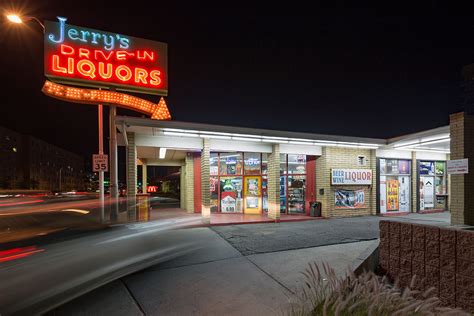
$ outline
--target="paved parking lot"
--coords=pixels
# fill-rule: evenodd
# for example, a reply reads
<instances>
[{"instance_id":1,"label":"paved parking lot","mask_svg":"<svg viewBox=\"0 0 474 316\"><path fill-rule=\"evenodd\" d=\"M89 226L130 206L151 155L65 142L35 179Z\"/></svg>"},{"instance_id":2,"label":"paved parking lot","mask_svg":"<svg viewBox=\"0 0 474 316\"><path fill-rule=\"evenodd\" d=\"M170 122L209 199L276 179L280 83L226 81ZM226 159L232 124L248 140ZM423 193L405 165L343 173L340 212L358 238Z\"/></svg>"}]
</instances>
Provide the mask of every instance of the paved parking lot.
<instances>
[{"instance_id":1,"label":"paved parking lot","mask_svg":"<svg viewBox=\"0 0 474 316\"><path fill-rule=\"evenodd\" d=\"M217 226L210 228L198 228L170 231L166 237L167 243L176 240L199 240L202 247L191 253L122 278L73 301L57 309L53 315L208 315L255 315L282 314L289 309L288 296L301 285L304 280L301 273L311 262L327 262L340 276L368 248L376 244L379 233L378 222L382 219L405 221L443 225L449 225L449 213L420 215L416 214L398 217L369 217L346 218L297 222L224 226Z\"/></svg>"}]
</instances>

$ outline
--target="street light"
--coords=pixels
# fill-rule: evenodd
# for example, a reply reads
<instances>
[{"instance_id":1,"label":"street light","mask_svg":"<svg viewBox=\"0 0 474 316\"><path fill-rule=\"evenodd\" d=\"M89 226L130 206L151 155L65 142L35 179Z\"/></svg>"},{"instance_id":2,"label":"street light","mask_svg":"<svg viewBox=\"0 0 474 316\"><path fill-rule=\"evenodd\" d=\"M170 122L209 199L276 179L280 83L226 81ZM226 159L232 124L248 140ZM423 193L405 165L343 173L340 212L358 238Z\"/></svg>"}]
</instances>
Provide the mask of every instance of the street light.
<instances>
[{"instance_id":1,"label":"street light","mask_svg":"<svg viewBox=\"0 0 474 316\"><path fill-rule=\"evenodd\" d=\"M9 21L16 24L21 24L24 22L33 21L31 20L36 21L42 28L44 33L45 29L45 27L43 23L37 18L32 16L22 16L15 14L7 14L6 16Z\"/></svg>"}]
</instances>

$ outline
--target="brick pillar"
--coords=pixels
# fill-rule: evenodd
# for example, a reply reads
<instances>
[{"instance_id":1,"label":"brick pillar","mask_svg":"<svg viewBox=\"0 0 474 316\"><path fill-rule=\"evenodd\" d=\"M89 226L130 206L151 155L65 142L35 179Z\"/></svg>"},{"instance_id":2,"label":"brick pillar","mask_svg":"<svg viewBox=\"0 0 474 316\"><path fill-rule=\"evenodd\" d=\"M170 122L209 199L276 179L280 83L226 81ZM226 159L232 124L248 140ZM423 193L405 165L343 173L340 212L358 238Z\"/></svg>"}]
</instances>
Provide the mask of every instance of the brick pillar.
<instances>
[{"instance_id":1,"label":"brick pillar","mask_svg":"<svg viewBox=\"0 0 474 316\"><path fill-rule=\"evenodd\" d=\"M370 209L370 214L372 215L376 215L377 213L377 179L376 177L377 173L376 154L376 150L372 148L369 152L369 158L368 156L369 161L368 168L369 166L372 172L372 184L367 191L368 199L369 197Z\"/></svg>"},{"instance_id":2,"label":"brick pillar","mask_svg":"<svg viewBox=\"0 0 474 316\"><path fill-rule=\"evenodd\" d=\"M135 208L136 204L137 182L137 152L135 142L135 134L132 132L127 132L128 144L126 148L126 167L127 191L127 197L128 215L129 219L136 219L136 212Z\"/></svg>"},{"instance_id":3,"label":"brick pillar","mask_svg":"<svg viewBox=\"0 0 474 316\"><path fill-rule=\"evenodd\" d=\"M321 215L324 217L329 217L330 213L330 202L329 198L331 193L330 190L330 170L327 163L328 155L331 155L328 151L328 147L322 147L322 155L317 159L316 164L316 181L317 201L321 202L322 209L321 210Z\"/></svg>"},{"instance_id":4,"label":"brick pillar","mask_svg":"<svg viewBox=\"0 0 474 316\"><path fill-rule=\"evenodd\" d=\"M201 208L202 220L204 224L210 224L210 143L208 138L203 138L203 147L201 155L201 182L202 206Z\"/></svg>"},{"instance_id":5,"label":"brick pillar","mask_svg":"<svg viewBox=\"0 0 474 316\"><path fill-rule=\"evenodd\" d=\"M185 172L185 164L182 164L180 168L180 208L182 209L186 209L185 203L186 191Z\"/></svg>"},{"instance_id":6,"label":"brick pillar","mask_svg":"<svg viewBox=\"0 0 474 316\"><path fill-rule=\"evenodd\" d=\"M142 163L142 193L147 193L147 164L146 159L141 159Z\"/></svg>"},{"instance_id":7,"label":"brick pillar","mask_svg":"<svg viewBox=\"0 0 474 316\"><path fill-rule=\"evenodd\" d=\"M417 197L419 193L417 189L417 184L418 180L417 173L417 161L416 152L412 151L412 163L411 169L412 179L411 198L412 196L411 207L411 211L413 212L417 212L418 208L417 201Z\"/></svg>"},{"instance_id":8,"label":"brick pillar","mask_svg":"<svg viewBox=\"0 0 474 316\"><path fill-rule=\"evenodd\" d=\"M187 153L186 153L184 169L185 171L185 206L185 210L189 213L193 213L194 211L194 178L193 157L193 153L189 152Z\"/></svg>"},{"instance_id":9,"label":"brick pillar","mask_svg":"<svg viewBox=\"0 0 474 316\"><path fill-rule=\"evenodd\" d=\"M450 146L450 158L453 160L467 158L469 159L469 173L465 174L451 175L451 224L457 224L474 225L474 196L472 192L474 188L474 125L474 117L470 116L463 112L450 115L450 135L451 139Z\"/></svg>"},{"instance_id":10,"label":"brick pillar","mask_svg":"<svg viewBox=\"0 0 474 316\"><path fill-rule=\"evenodd\" d=\"M267 187L268 195L268 217L277 221L280 217L280 151L279 144L272 144L272 152L268 158L268 183L267 181L268 189Z\"/></svg>"}]
</instances>

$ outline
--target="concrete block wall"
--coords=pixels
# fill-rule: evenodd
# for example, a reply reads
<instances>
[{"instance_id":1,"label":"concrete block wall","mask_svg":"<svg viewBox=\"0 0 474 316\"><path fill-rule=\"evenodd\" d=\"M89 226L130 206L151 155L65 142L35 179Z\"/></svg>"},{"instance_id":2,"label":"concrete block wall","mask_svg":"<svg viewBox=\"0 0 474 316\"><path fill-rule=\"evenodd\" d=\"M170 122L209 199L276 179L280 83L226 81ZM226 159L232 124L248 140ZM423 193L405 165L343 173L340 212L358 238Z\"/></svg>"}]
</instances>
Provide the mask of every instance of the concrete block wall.
<instances>
[{"instance_id":1,"label":"concrete block wall","mask_svg":"<svg viewBox=\"0 0 474 316\"><path fill-rule=\"evenodd\" d=\"M137 152L135 142L135 134L132 132L127 132L128 144L126 148L126 171L127 193L128 218L135 221L136 217L136 205L137 183Z\"/></svg>"},{"instance_id":2,"label":"concrete block wall","mask_svg":"<svg viewBox=\"0 0 474 316\"><path fill-rule=\"evenodd\" d=\"M193 153L189 152L185 156L184 170L185 174L184 175L185 188L184 201L184 207L187 212L190 213L194 212L194 172L193 163L194 165Z\"/></svg>"},{"instance_id":3,"label":"concrete block wall","mask_svg":"<svg viewBox=\"0 0 474 316\"><path fill-rule=\"evenodd\" d=\"M412 182L411 191L411 195L412 199L411 204L411 211L413 212L417 212L417 207L418 209L417 202L417 198L418 194L417 189L417 180L418 182L417 175L417 156L415 151L412 152L411 169L411 184Z\"/></svg>"},{"instance_id":4,"label":"concrete block wall","mask_svg":"<svg viewBox=\"0 0 474 316\"><path fill-rule=\"evenodd\" d=\"M204 224L210 224L210 196L211 198L210 189L210 140L207 138L203 138L203 148L201 154L201 193L202 201L201 210L202 220Z\"/></svg>"},{"instance_id":5,"label":"concrete block wall","mask_svg":"<svg viewBox=\"0 0 474 316\"><path fill-rule=\"evenodd\" d=\"M375 150L369 149L360 149L337 147L323 147L322 154L316 161L316 186L317 200L322 203L322 216L327 217L340 217L368 215L376 213L376 157ZM331 186L331 168L352 169L371 169L373 178L371 186L357 186L353 185L347 186ZM336 189L358 190L365 189L366 207L357 209L335 209L335 198L334 194ZM363 166L359 166L357 162L358 156L365 156L368 160L367 165ZM324 194L321 194L321 189L324 189Z\"/></svg>"},{"instance_id":6,"label":"concrete block wall","mask_svg":"<svg viewBox=\"0 0 474 316\"><path fill-rule=\"evenodd\" d=\"M465 192L464 183L464 175L460 174L461 175L451 175L451 193L450 197L451 203L451 224L464 224L464 190ZM451 139L450 144L450 151L451 159L462 159L465 157L464 152L464 121L465 113L457 113L450 115L450 135Z\"/></svg>"},{"instance_id":7,"label":"concrete block wall","mask_svg":"<svg viewBox=\"0 0 474 316\"><path fill-rule=\"evenodd\" d=\"M267 190L268 196L268 217L272 219L280 219L280 149L278 144L274 144L272 147L272 152L268 158L268 171L267 175L268 179L267 185L268 184Z\"/></svg>"},{"instance_id":8,"label":"concrete block wall","mask_svg":"<svg viewBox=\"0 0 474 316\"><path fill-rule=\"evenodd\" d=\"M380 221L380 232L379 259L381 272L388 274L394 280L398 280L401 287L409 286L413 276L417 276L413 288L421 291L434 287L435 293L446 306L460 307L467 311L474 312L474 232L470 231L407 223L390 221Z\"/></svg>"}]
</instances>

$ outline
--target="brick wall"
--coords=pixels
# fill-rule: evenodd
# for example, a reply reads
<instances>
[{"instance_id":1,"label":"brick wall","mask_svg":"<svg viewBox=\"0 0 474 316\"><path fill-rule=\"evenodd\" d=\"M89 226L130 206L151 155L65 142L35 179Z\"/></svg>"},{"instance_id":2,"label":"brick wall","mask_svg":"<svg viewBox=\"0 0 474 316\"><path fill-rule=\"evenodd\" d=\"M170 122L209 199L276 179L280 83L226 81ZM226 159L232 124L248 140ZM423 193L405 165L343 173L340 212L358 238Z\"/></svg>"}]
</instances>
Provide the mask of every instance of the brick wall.
<instances>
[{"instance_id":1,"label":"brick wall","mask_svg":"<svg viewBox=\"0 0 474 316\"><path fill-rule=\"evenodd\" d=\"M471 194L474 190L474 173L451 175L451 193L450 197L451 215L451 224L457 224L474 225L474 195ZM457 159L469 158L469 169L474 171L474 117L462 112L450 115L450 135L451 139L450 146L450 158L454 160Z\"/></svg>"},{"instance_id":2,"label":"brick wall","mask_svg":"<svg viewBox=\"0 0 474 316\"><path fill-rule=\"evenodd\" d=\"M398 280L401 287L409 286L413 276L416 275L416 281L413 289L422 290L434 288L436 294L445 305L460 307L468 311L474 312L474 232L424 225L390 221L380 221L380 234L379 259L381 271L388 274L394 280Z\"/></svg>"},{"instance_id":3,"label":"brick wall","mask_svg":"<svg viewBox=\"0 0 474 316\"><path fill-rule=\"evenodd\" d=\"M202 202L201 211L203 223L207 224L210 223L210 143L208 138L203 138L203 149L201 153L201 190Z\"/></svg>"},{"instance_id":4,"label":"brick wall","mask_svg":"<svg viewBox=\"0 0 474 316\"><path fill-rule=\"evenodd\" d=\"M464 224L464 175L451 175L451 193L450 197L451 203L451 224ZM464 159L464 113L458 113L450 115L450 135L451 139L450 144L450 151L451 159Z\"/></svg>"},{"instance_id":5,"label":"brick wall","mask_svg":"<svg viewBox=\"0 0 474 316\"><path fill-rule=\"evenodd\" d=\"M376 159L375 150L366 149L362 149L331 147L323 147L322 154L316 161L316 182L317 200L322 203L322 216L326 217L353 216L376 214ZM331 168L360 169L371 169L373 177L372 186L331 186ZM365 189L366 207L358 209L335 209L335 198L334 194L336 189L343 189L354 190ZM357 165L357 156L365 156L368 160L366 167ZM324 189L324 194L320 194L320 189Z\"/></svg>"},{"instance_id":6,"label":"brick wall","mask_svg":"<svg viewBox=\"0 0 474 316\"><path fill-rule=\"evenodd\" d=\"M272 152L268 158L268 175L267 173L268 180L267 184L268 202L268 217L272 219L280 219L280 149L278 144L274 144L272 147Z\"/></svg>"},{"instance_id":7,"label":"brick wall","mask_svg":"<svg viewBox=\"0 0 474 316\"><path fill-rule=\"evenodd\" d=\"M137 182L137 152L135 142L135 134L132 132L127 132L128 144L126 148L126 164L127 194L128 218L132 220L136 220L136 204Z\"/></svg>"},{"instance_id":8,"label":"brick wall","mask_svg":"<svg viewBox=\"0 0 474 316\"><path fill-rule=\"evenodd\" d=\"M187 212L194 212L194 170L193 166L194 164L194 160L193 153L190 152L186 153L184 168L185 174L184 178L185 184L185 201L184 205Z\"/></svg>"},{"instance_id":9,"label":"brick wall","mask_svg":"<svg viewBox=\"0 0 474 316\"><path fill-rule=\"evenodd\" d=\"M412 199L411 204L411 211L413 212L417 212L418 207L417 202L418 191L417 190L417 180L418 182L417 175L417 159L416 152L414 151L412 152L411 169L412 167L411 174L411 181L412 185L411 190L411 195Z\"/></svg>"}]
</instances>

